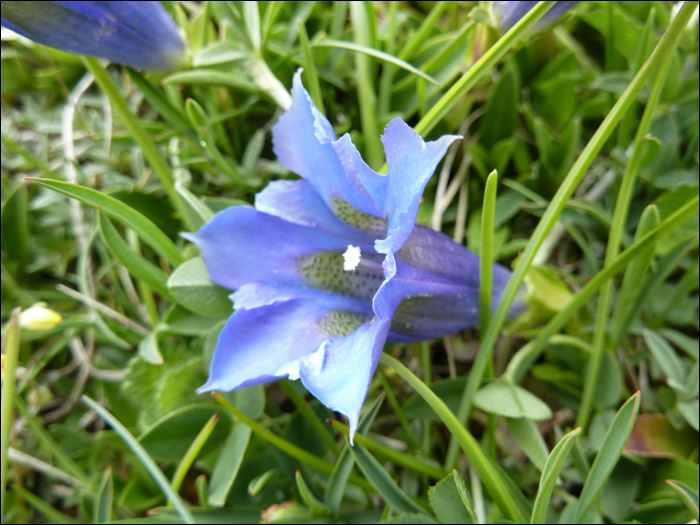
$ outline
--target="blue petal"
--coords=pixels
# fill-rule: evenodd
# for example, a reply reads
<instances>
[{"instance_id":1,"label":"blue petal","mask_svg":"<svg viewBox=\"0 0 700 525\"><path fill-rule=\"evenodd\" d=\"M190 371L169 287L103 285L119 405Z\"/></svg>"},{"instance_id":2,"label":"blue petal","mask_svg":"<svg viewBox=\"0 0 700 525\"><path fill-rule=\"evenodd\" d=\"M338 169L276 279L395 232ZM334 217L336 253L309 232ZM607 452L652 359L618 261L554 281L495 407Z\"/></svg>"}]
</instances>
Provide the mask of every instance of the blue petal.
<instances>
[{"instance_id":1,"label":"blue petal","mask_svg":"<svg viewBox=\"0 0 700 525\"><path fill-rule=\"evenodd\" d=\"M383 214L388 224L387 239L376 241L375 246L380 253L397 253L414 228L419 204L424 188L450 144L461 137L448 135L442 137L436 141L427 143L411 128L398 117L389 123L382 138L386 155L388 168L388 182Z\"/></svg>"},{"instance_id":2,"label":"blue petal","mask_svg":"<svg viewBox=\"0 0 700 525\"><path fill-rule=\"evenodd\" d=\"M234 290L247 283L254 282L267 282L299 286L306 286L308 282L301 269L300 258L323 252L344 252L349 244L347 240L315 228L292 223L249 207L232 206L218 213L195 234L181 234L186 238L198 245L209 270L211 280L215 283ZM364 250L372 250L371 246L359 245Z\"/></svg>"},{"instance_id":3,"label":"blue petal","mask_svg":"<svg viewBox=\"0 0 700 525\"><path fill-rule=\"evenodd\" d=\"M504 32L509 30L518 22L539 2L535 1L497 1L493 3L493 8L499 19L499 25ZM578 1L557 1L534 26L535 30L543 28L556 20L578 3Z\"/></svg>"},{"instance_id":4,"label":"blue petal","mask_svg":"<svg viewBox=\"0 0 700 525\"><path fill-rule=\"evenodd\" d=\"M288 374L279 372L285 364L295 361L304 355L315 351L327 337L317 324L329 311L327 305L297 299L277 302L258 308L237 310L228 320L220 335L210 368L210 376L206 384L197 391L228 390L279 379Z\"/></svg>"},{"instance_id":5,"label":"blue petal","mask_svg":"<svg viewBox=\"0 0 700 525\"><path fill-rule=\"evenodd\" d=\"M2 15L2 24L36 42L68 52L106 58L114 62L145 70L172 69L182 64L185 57L185 49L176 25L158 1L126 2L108 1L104 2L76 1L50 2L3 2Z\"/></svg>"},{"instance_id":6,"label":"blue petal","mask_svg":"<svg viewBox=\"0 0 700 525\"><path fill-rule=\"evenodd\" d=\"M389 329L389 322L375 318L371 322L365 323L350 335L324 343L316 352L301 359L299 368L301 380L309 391L326 406L347 416L349 420L351 442L357 426L361 407L366 396L371 379L376 369Z\"/></svg>"},{"instance_id":7,"label":"blue petal","mask_svg":"<svg viewBox=\"0 0 700 525\"><path fill-rule=\"evenodd\" d=\"M304 180L291 181L284 180L272 182L261 192L255 196L255 208L261 211L287 220L295 223L315 228L342 237L351 243L371 245L373 241L368 235L349 226L340 220L328 207L308 181Z\"/></svg>"},{"instance_id":8,"label":"blue petal","mask_svg":"<svg viewBox=\"0 0 700 525\"><path fill-rule=\"evenodd\" d=\"M332 126L314 105L308 93L304 88L298 71L294 76L292 94L292 106L284 112L272 129L273 150L282 166L307 180L320 196L329 208L334 209L335 199L341 199L357 210L381 218L379 211L374 208L369 200L355 189L347 178L337 154L332 144L336 139Z\"/></svg>"}]
</instances>

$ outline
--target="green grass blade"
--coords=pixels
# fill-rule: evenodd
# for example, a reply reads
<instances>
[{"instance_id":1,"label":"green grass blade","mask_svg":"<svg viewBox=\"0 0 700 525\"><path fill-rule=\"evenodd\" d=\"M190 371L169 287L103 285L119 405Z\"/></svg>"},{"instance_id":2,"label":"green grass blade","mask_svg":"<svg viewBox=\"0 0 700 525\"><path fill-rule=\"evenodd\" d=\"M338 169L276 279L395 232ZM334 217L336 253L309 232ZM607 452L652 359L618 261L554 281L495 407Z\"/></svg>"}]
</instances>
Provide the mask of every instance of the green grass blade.
<instances>
[{"instance_id":1,"label":"green grass blade","mask_svg":"<svg viewBox=\"0 0 700 525\"><path fill-rule=\"evenodd\" d=\"M579 523L585 520L592 506L595 502L618 461L631 432L638 412L641 394L637 392L620 408L613 420L606 434L600 449L591 467L580 496L576 509L574 522Z\"/></svg>"},{"instance_id":2,"label":"green grass blade","mask_svg":"<svg viewBox=\"0 0 700 525\"><path fill-rule=\"evenodd\" d=\"M399 53L400 60L406 60L410 59L415 51L426 39L431 31L435 26L439 18L450 3L445 1L441 1L436 4L428 15L423 21L417 31L405 41Z\"/></svg>"},{"instance_id":3,"label":"green grass blade","mask_svg":"<svg viewBox=\"0 0 700 525\"><path fill-rule=\"evenodd\" d=\"M113 484L112 469L110 466L105 472L101 481L97 494L94 511L94 523L106 523L111 521L114 490Z\"/></svg>"},{"instance_id":4,"label":"green grass blade","mask_svg":"<svg viewBox=\"0 0 700 525\"><path fill-rule=\"evenodd\" d=\"M304 56L306 77L308 88L314 103L322 114L325 112L319 80L314 60L313 53L309 40L305 25L300 19L296 21L299 28L299 37Z\"/></svg>"},{"instance_id":5,"label":"green grass blade","mask_svg":"<svg viewBox=\"0 0 700 525\"><path fill-rule=\"evenodd\" d=\"M541 476L540 483L534 506L530 523L535 524L544 524L549 503L555 485L560 473L566 462L568 456L581 430L579 427L564 436L554 448L548 458Z\"/></svg>"},{"instance_id":6,"label":"green grass blade","mask_svg":"<svg viewBox=\"0 0 700 525\"><path fill-rule=\"evenodd\" d=\"M218 423L219 415L215 413L201 429L179 463L175 472L173 475L171 483L174 491L178 493L185 476L197 457L201 449L211 434Z\"/></svg>"},{"instance_id":7,"label":"green grass blade","mask_svg":"<svg viewBox=\"0 0 700 525\"><path fill-rule=\"evenodd\" d=\"M137 457L146 470L147 470L153 479L173 505L178 513L185 523L195 523L194 517L186 504L174 490L165 476L153 459L151 458L141 445L121 423L103 407L87 396L83 395L81 399L86 406L98 414L122 439Z\"/></svg>"},{"instance_id":8,"label":"green grass blade","mask_svg":"<svg viewBox=\"0 0 700 525\"><path fill-rule=\"evenodd\" d=\"M480 278L479 301L479 317L480 333L483 338L491 317L491 305L493 270L493 242L498 176L495 169L488 177L486 182L482 212L480 250Z\"/></svg>"},{"instance_id":9,"label":"green grass blade","mask_svg":"<svg viewBox=\"0 0 700 525\"><path fill-rule=\"evenodd\" d=\"M391 477L383 466L362 446L357 443L350 449L363 473L376 490L387 503L400 512L427 513L424 509L415 503L396 483Z\"/></svg>"},{"instance_id":10,"label":"green grass blade","mask_svg":"<svg viewBox=\"0 0 700 525\"><path fill-rule=\"evenodd\" d=\"M394 449L361 434L355 434L354 441L368 450L377 454L386 459L411 470L438 480L443 478L447 473L406 453ZM331 421L331 426L340 433L347 437L349 434L349 427L337 421Z\"/></svg>"},{"instance_id":11,"label":"green grass blade","mask_svg":"<svg viewBox=\"0 0 700 525\"><path fill-rule=\"evenodd\" d=\"M126 68L131 79L141 91L149 105L153 107L164 120L174 125L184 131L192 131L192 127L183 111L172 104L164 95L139 73L130 68Z\"/></svg>"},{"instance_id":12,"label":"green grass blade","mask_svg":"<svg viewBox=\"0 0 700 525\"><path fill-rule=\"evenodd\" d=\"M277 383L284 391L292 402L301 413L304 418L315 431L315 433L324 443L333 454L337 457L340 453L336 442L327 426L322 422L306 400L296 389L292 383L288 379L283 379Z\"/></svg>"},{"instance_id":13,"label":"green grass blade","mask_svg":"<svg viewBox=\"0 0 700 525\"><path fill-rule=\"evenodd\" d=\"M374 86L371 61L368 55L359 52L356 56L356 71L358 95L362 128L364 137L365 151L367 162L372 168L377 169L382 164L383 156L377 122L376 107L376 96ZM355 43L366 48L372 48L372 36L370 30L369 10L373 9L368 2L350 2L350 11Z\"/></svg>"},{"instance_id":14,"label":"green grass blade","mask_svg":"<svg viewBox=\"0 0 700 525\"><path fill-rule=\"evenodd\" d=\"M643 329L643 337L649 349L667 378L671 386L679 389L683 389L687 373L687 369L672 347L661 337L655 332L648 329Z\"/></svg>"},{"instance_id":15,"label":"green grass blade","mask_svg":"<svg viewBox=\"0 0 700 525\"><path fill-rule=\"evenodd\" d=\"M414 128L417 133L425 137L437 124L478 81L482 76L491 71L495 65L527 32L555 3L551 1L541 2L530 11L473 65L430 110L419 122Z\"/></svg>"},{"instance_id":16,"label":"green grass blade","mask_svg":"<svg viewBox=\"0 0 700 525\"><path fill-rule=\"evenodd\" d=\"M466 429L438 396L416 376L394 358L385 353L381 356L381 363L395 370L404 380L408 382L421 397L427 402L449 429L476 469L484 484L498 507L505 517L516 522L522 522L526 519L507 483L493 466L488 457L474 437Z\"/></svg>"},{"instance_id":17,"label":"green grass blade","mask_svg":"<svg viewBox=\"0 0 700 525\"><path fill-rule=\"evenodd\" d=\"M242 93L259 95L263 94L261 90L249 80L238 72L225 72L212 69L191 69L170 74L162 80L163 85L174 84L199 85L226 86Z\"/></svg>"},{"instance_id":18,"label":"green grass blade","mask_svg":"<svg viewBox=\"0 0 700 525\"><path fill-rule=\"evenodd\" d=\"M0 492L1 496L0 509L0 517L4 519L5 501L7 482L8 454L13 416L13 407L15 383L15 378L19 355L20 332L19 321L20 309L16 308L12 312L2 340L2 354L5 359L3 363L4 369L4 379L2 383L2 394L0 420L0 465L1 481Z\"/></svg>"},{"instance_id":19,"label":"green grass blade","mask_svg":"<svg viewBox=\"0 0 700 525\"><path fill-rule=\"evenodd\" d=\"M347 442L341 453L331 474L324 496L324 500L334 516L338 515L347 482L355 463L354 457L349 449L349 445ZM355 437L367 434L384 400L384 395L380 395L359 421L358 427Z\"/></svg>"},{"instance_id":20,"label":"green grass blade","mask_svg":"<svg viewBox=\"0 0 700 525\"><path fill-rule=\"evenodd\" d=\"M123 240L109 219L110 218L104 216L101 208L98 216L100 230L104 239L106 244L116 257L133 276L145 282L153 289L163 296L173 301L174 299L167 287L168 276L159 268L131 249L127 242Z\"/></svg>"},{"instance_id":21,"label":"green grass blade","mask_svg":"<svg viewBox=\"0 0 700 525\"><path fill-rule=\"evenodd\" d=\"M414 449L419 450L421 446L415 433L408 422L407 418L394 393L386 377L380 371L377 374L381 382L387 397L388 402L396 414L410 444Z\"/></svg>"},{"instance_id":22,"label":"green grass blade","mask_svg":"<svg viewBox=\"0 0 700 525\"><path fill-rule=\"evenodd\" d=\"M651 75L668 54L672 53L676 43L692 14L695 5L686 3L650 57L619 99L582 152L560 186L532 235L502 294L486 334L482 340L480 349L469 376L460 404L457 415L458 421L464 426L471 411L473 398L480 385L502 327L506 320L508 313L529 268L542 243L558 219L568 200L575 190L600 150L615 128L619 121ZM447 468L451 468L455 465L457 457L456 445L451 443L446 463ZM544 5L542 1L529 15ZM520 26L527 16L515 28Z\"/></svg>"},{"instance_id":23,"label":"green grass blade","mask_svg":"<svg viewBox=\"0 0 700 525\"><path fill-rule=\"evenodd\" d=\"M145 157L158 177L168 197L175 208L181 215L187 225L187 218L185 211L174 187L174 179L170 167L159 151L152 137L146 132L138 118L130 109L126 100L120 93L118 88L106 70L100 63L98 59L93 57L82 57L84 63L88 70L94 75L95 79L127 126L133 137L141 149Z\"/></svg>"},{"instance_id":24,"label":"green grass blade","mask_svg":"<svg viewBox=\"0 0 700 525\"><path fill-rule=\"evenodd\" d=\"M317 43L313 44L313 47L324 47L345 49L370 56L399 67L437 86L443 87L438 81L426 73L408 63L389 54L360 44L350 42L325 39Z\"/></svg>"},{"instance_id":25,"label":"green grass blade","mask_svg":"<svg viewBox=\"0 0 700 525\"><path fill-rule=\"evenodd\" d=\"M238 408L234 406L216 392L212 395L223 407L237 419L247 426L260 437L283 452L294 458L323 473L327 474L331 474L334 468L333 465L310 453L288 442L270 431L241 412ZM355 475L351 475L350 479L352 483L368 490L371 489L371 485L364 480Z\"/></svg>"},{"instance_id":26,"label":"green grass blade","mask_svg":"<svg viewBox=\"0 0 700 525\"><path fill-rule=\"evenodd\" d=\"M221 453L217 461L212 473L209 485L209 493L207 501L209 506L220 508L224 506L228 495L236 479L243 461L244 455L249 444L251 433L251 428L241 423L235 424L224 445Z\"/></svg>"},{"instance_id":27,"label":"green grass blade","mask_svg":"<svg viewBox=\"0 0 700 525\"><path fill-rule=\"evenodd\" d=\"M615 347L619 345L625 334L621 328L621 323L630 307L634 303L639 290L639 283L642 282L653 259L656 245L652 245L641 255L630 263L625 272L617 298L613 318L612 342ZM642 214L635 235L635 242L642 238L650 231L659 225L660 217L657 206L650 204Z\"/></svg>"},{"instance_id":28,"label":"green grass blade","mask_svg":"<svg viewBox=\"0 0 700 525\"><path fill-rule=\"evenodd\" d=\"M80 522L71 518L57 510L51 505L28 490L15 484L13 490L35 509L45 517L52 523L76 525L82 522Z\"/></svg>"},{"instance_id":29,"label":"green grass blade","mask_svg":"<svg viewBox=\"0 0 700 525\"><path fill-rule=\"evenodd\" d=\"M303 478L299 470L297 470L295 476L296 483L300 495L302 499L311 510L314 516L324 516L329 514L330 510L327 505L320 501L315 497Z\"/></svg>"},{"instance_id":30,"label":"green grass blade","mask_svg":"<svg viewBox=\"0 0 700 525\"><path fill-rule=\"evenodd\" d=\"M674 46L671 53L666 55L658 68L652 92L648 100L634 140L633 152L626 166L615 206L605 257L604 266L610 265L618 253L626 222L636 180L641 166L642 156L645 149L645 138L651 125L666 79L666 73L673 57ZM593 351L588 362L583 392L576 423L583 428L587 427L593 405L593 401L608 337L608 319L614 283L609 281L601 287L596 312L596 321L592 347ZM606 41L606 69L610 66L609 62L608 50L613 51L613 41ZM609 4L609 15L612 35L613 4Z\"/></svg>"},{"instance_id":31,"label":"green grass blade","mask_svg":"<svg viewBox=\"0 0 700 525\"><path fill-rule=\"evenodd\" d=\"M118 200L108 195L90 188L55 180L32 178L26 178L29 181L80 201L84 204L94 207L102 207L103 211L132 229L160 255L170 262L173 266L177 266L186 260L172 241L149 219L137 211Z\"/></svg>"},{"instance_id":32,"label":"green grass blade","mask_svg":"<svg viewBox=\"0 0 700 525\"><path fill-rule=\"evenodd\" d=\"M196 196L191 192L178 180L175 185L176 190L182 199L185 207L191 219L194 229L193 231L196 231L213 218L214 212Z\"/></svg>"},{"instance_id":33,"label":"green grass blade","mask_svg":"<svg viewBox=\"0 0 700 525\"><path fill-rule=\"evenodd\" d=\"M603 283L612 278L628 264L646 250L651 245L695 214L700 199L696 197L665 220L660 225L617 257L613 263L594 276L580 291L575 294L566 307L551 319L544 329L540 332L535 340L516 353L509 363L503 378L518 383L524 376L527 370L538 357L551 337L561 330L574 313L590 299Z\"/></svg>"},{"instance_id":34,"label":"green grass blade","mask_svg":"<svg viewBox=\"0 0 700 525\"><path fill-rule=\"evenodd\" d=\"M680 498L694 515L696 521L700 520L699 509L699 495L686 484L676 480L666 480L666 483L678 494Z\"/></svg>"}]
</instances>

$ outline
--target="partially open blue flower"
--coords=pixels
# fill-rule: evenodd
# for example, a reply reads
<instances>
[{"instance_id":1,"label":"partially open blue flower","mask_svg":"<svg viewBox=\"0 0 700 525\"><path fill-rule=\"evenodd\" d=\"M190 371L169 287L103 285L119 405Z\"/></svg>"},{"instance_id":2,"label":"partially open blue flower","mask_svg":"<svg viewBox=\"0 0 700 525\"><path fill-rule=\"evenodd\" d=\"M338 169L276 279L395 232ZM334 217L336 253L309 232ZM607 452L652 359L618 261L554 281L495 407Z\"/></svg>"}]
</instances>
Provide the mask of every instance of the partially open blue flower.
<instances>
[{"instance_id":1,"label":"partially open blue flower","mask_svg":"<svg viewBox=\"0 0 700 525\"><path fill-rule=\"evenodd\" d=\"M175 68L181 65L185 59L185 47L178 33L177 26L159 2L152 1L2 1L2 25L36 42L68 52L105 58L114 62L145 70L158 70Z\"/></svg>"},{"instance_id":2,"label":"partially open blue flower","mask_svg":"<svg viewBox=\"0 0 700 525\"><path fill-rule=\"evenodd\" d=\"M494 1L493 8L498 20L500 28L505 32L509 30L535 6L539 2L535 1ZM543 29L548 25L555 21L579 2L576 1L557 1L535 25L535 30Z\"/></svg>"},{"instance_id":3,"label":"partially open blue flower","mask_svg":"<svg viewBox=\"0 0 700 525\"><path fill-rule=\"evenodd\" d=\"M214 283L237 291L231 296L236 308L221 333L211 366L210 379L199 391L228 390L287 377L300 380L324 405L349 417L352 436L357 426L360 409L386 341L415 341L440 337L478 324L479 258L444 235L414 223L424 187L450 144L460 137L448 135L428 144L400 118L389 122L382 137L389 173L381 176L366 165L347 133L338 140L329 122L313 104L297 73L294 78L293 103L272 129L274 150L282 166L302 176L303 180L273 182L256 197L255 208L231 207L216 214L198 233L184 236L198 245ZM498 300L511 272L494 264L493 300Z\"/></svg>"}]
</instances>

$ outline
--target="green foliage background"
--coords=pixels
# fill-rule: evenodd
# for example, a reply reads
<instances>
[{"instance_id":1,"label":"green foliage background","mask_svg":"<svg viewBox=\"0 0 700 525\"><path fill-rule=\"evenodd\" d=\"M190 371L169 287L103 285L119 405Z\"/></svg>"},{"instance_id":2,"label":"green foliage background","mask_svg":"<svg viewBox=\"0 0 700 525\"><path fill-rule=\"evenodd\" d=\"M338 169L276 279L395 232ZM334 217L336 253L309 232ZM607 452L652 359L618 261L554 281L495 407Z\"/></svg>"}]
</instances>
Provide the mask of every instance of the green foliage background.
<instances>
[{"instance_id":1,"label":"green foliage background","mask_svg":"<svg viewBox=\"0 0 700 525\"><path fill-rule=\"evenodd\" d=\"M45 302L64 319L48 331L20 331L4 522L229 522L461 523L515 521L684 523L698 516L698 12L676 32L677 44L663 63L657 61L607 141L595 135L669 28L680 6L665 2L581 2L553 27L527 32L506 46L488 2L164 2L186 37L192 67L167 74L145 74L71 55L2 34L2 320L15 308ZM268 181L295 177L276 163L269 136L294 73L301 65L306 86L339 135L348 132L373 169L385 163L378 136L391 118L402 117L428 140L450 132L464 134L428 184L417 220L510 267L533 248L534 264L522 263L530 310L504 325L496 313L488 326L422 344L388 344L367 398L355 447L348 447L344 423L295 382L285 381L213 396L194 394L205 379L219 332L230 312L229 292L212 284L194 247L177 234L195 230L222 208L249 204ZM616 253L643 242L612 279L600 284ZM560 220L547 236L535 228L552 213ZM3 326L3 353L11 351L15 326ZM590 166L579 166L587 145L600 147ZM571 199L558 197L578 172L581 176ZM471 86L453 98L442 96L467 78ZM493 67L485 63L489 49L505 51ZM630 196L629 212L617 203L620 193ZM643 111L650 105L649 128L644 132ZM589 282L603 290L584 297ZM642 241L660 223L665 230ZM3 404L3 428L11 422Z\"/></svg>"}]
</instances>

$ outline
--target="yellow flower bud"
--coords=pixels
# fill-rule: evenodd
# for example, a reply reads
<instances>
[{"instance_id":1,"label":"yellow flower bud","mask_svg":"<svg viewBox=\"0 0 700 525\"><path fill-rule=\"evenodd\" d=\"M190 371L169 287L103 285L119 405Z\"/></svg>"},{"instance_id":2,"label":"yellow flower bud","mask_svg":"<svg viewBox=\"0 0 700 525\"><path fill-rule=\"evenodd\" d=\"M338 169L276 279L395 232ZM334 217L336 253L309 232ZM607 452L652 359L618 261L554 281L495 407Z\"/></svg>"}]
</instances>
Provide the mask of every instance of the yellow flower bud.
<instances>
[{"instance_id":1,"label":"yellow flower bud","mask_svg":"<svg viewBox=\"0 0 700 525\"><path fill-rule=\"evenodd\" d=\"M57 313L45 307L47 303L37 303L26 310L21 312L19 320L19 324L22 329L33 331L39 331L48 330L56 326L62 321L62 317Z\"/></svg>"}]
</instances>

